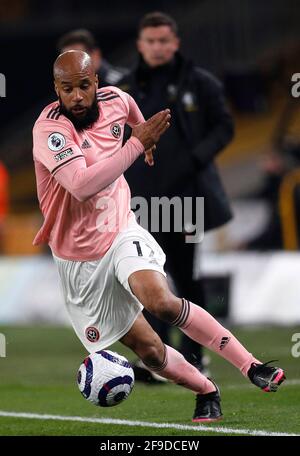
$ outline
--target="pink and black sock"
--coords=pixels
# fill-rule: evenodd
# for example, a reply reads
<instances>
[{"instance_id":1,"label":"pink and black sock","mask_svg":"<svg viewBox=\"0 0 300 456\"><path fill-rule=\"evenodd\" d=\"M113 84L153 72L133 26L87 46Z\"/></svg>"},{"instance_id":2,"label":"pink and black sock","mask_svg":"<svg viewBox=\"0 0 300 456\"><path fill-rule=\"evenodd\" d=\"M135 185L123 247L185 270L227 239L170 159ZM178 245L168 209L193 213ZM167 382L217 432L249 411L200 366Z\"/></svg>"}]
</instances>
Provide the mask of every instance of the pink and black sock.
<instances>
[{"instance_id":1,"label":"pink and black sock","mask_svg":"<svg viewBox=\"0 0 300 456\"><path fill-rule=\"evenodd\" d=\"M247 376L247 373L252 363L262 364L248 352L242 344L238 341L234 335L215 320L209 313L199 306L194 304L183 298L181 311L176 319L171 323L178 327L188 336L195 341L218 354L239 369L244 376Z\"/></svg>"},{"instance_id":2,"label":"pink and black sock","mask_svg":"<svg viewBox=\"0 0 300 456\"><path fill-rule=\"evenodd\" d=\"M200 394L206 394L215 391L216 389L213 383L207 378L197 369L187 361L185 359L181 354L171 347L165 345L165 351L164 360L162 364L159 368L147 365L147 367L165 378L172 381L177 384L189 389Z\"/></svg>"}]
</instances>

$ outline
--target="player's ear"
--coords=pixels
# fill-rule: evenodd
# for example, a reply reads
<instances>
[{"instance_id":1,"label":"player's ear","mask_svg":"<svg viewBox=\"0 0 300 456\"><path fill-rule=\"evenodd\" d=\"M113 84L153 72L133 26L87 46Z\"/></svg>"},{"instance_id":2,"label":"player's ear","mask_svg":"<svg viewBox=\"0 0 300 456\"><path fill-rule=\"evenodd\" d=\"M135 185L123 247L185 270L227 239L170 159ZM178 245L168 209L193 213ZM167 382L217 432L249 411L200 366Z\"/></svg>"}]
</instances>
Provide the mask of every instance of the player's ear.
<instances>
[{"instance_id":1,"label":"player's ear","mask_svg":"<svg viewBox=\"0 0 300 456\"><path fill-rule=\"evenodd\" d=\"M136 47L139 53L140 52L141 54L141 48L142 44L140 39L139 36L136 40Z\"/></svg>"},{"instance_id":2,"label":"player's ear","mask_svg":"<svg viewBox=\"0 0 300 456\"><path fill-rule=\"evenodd\" d=\"M98 89L99 80L98 75L99 74L95 74L95 81L96 89Z\"/></svg>"},{"instance_id":3,"label":"player's ear","mask_svg":"<svg viewBox=\"0 0 300 456\"><path fill-rule=\"evenodd\" d=\"M180 47L181 43L180 38L176 36L175 45L176 50L178 50Z\"/></svg>"},{"instance_id":4,"label":"player's ear","mask_svg":"<svg viewBox=\"0 0 300 456\"><path fill-rule=\"evenodd\" d=\"M54 81L54 88L57 95L58 98L59 96L59 94L57 85L55 79Z\"/></svg>"}]
</instances>

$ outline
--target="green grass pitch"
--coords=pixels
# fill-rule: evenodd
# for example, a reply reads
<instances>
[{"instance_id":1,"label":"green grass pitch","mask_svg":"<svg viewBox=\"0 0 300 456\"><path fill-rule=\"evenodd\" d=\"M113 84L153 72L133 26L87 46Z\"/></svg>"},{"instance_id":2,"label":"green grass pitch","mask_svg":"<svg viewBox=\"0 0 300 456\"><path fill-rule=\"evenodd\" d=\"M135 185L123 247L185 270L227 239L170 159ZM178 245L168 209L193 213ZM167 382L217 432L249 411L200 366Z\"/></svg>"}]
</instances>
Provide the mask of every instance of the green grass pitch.
<instances>
[{"instance_id":1,"label":"green grass pitch","mask_svg":"<svg viewBox=\"0 0 300 456\"><path fill-rule=\"evenodd\" d=\"M0 332L6 336L7 348L7 358L0 358L0 411L87 417L92 418L109 418L160 423L172 423L192 426L191 418L194 406L194 397L192 392L173 384L149 386L137 382L129 399L118 406L111 408L97 408L85 400L79 392L76 382L77 370L86 353L72 329L36 326L38 327L0 327ZM291 338L293 333L300 332L295 328L281 328L247 329L237 328L232 330L254 355L264 361L279 359L279 365L285 369L288 381L281 386L276 394L262 392L245 380L235 368L216 355L212 354L210 367L213 377L221 388L222 398L223 421L209 426L211 431L198 431L199 426L195 424L195 431L191 430L168 429L110 424L49 420L26 419L17 417L0 417L0 435L26 435L30 436L43 435L65 435L126 436L131 435L154 436L179 436L220 435L216 428L255 430L271 432L300 433L300 358L294 358L291 354L292 345ZM120 344L115 344L111 349L125 355L132 360L136 357ZM229 430L225 435L233 434Z\"/></svg>"}]
</instances>

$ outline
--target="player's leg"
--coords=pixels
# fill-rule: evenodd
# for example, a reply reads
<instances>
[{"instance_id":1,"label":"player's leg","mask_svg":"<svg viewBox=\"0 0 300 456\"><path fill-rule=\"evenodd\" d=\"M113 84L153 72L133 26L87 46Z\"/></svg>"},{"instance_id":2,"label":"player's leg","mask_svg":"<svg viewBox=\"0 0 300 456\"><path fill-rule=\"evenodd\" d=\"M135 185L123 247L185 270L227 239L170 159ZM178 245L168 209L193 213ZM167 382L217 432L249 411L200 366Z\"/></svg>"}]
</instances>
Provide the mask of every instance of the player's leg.
<instances>
[{"instance_id":1,"label":"player's leg","mask_svg":"<svg viewBox=\"0 0 300 456\"><path fill-rule=\"evenodd\" d=\"M145 309L144 309L143 313L146 319L151 326L154 330L159 336L165 344L170 345L170 330L172 329L169 323L167 323L160 319L156 317ZM160 232L151 233L153 237L162 249L167 256L165 265L165 269L168 274L170 273L169 264L168 265L169 253L168 236L172 233L166 233L159 231Z\"/></svg>"},{"instance_id":2,"label":"player's leg","mask_svg":"<svg viewBox=\"0 0 300 456\"><path fill-rule=\"evenodd\" d=\"M197 303L201 303L202 307L205 308L205 298L201 282L197 282L193 280L195 244L185 242L185 234L180 232L178 233L159 233L164 243L158 242L161 246L166 254L166 262L165 269L171 276L175 284L176 291L179 296L185 296L187 299ZM178 349L182 353L185 358L203 372L202 358L203 350L200 344L182 332Z\"/></svg>"},{"instance_id":3,"label":"player's leg","mask_svg":"<svg viewBox=\"0 0 300 456\"><path fill-rule=\"evenodd\" d=\"M199 289L198 283L193 281L193 269L195 244L185 244L185 236L183 233L167 233L160 231L151 234L166 254L165 271L171 275L173 281L177 292L180 296L185 296L195 302L204 302L202 290ZM181 332L180 345L176 347L170 343L170 333L172 328L170 324L156 317L145 309L143 313L147 321L162 340L164 344L174 346L184 356L187 361L196 366L198 370L207 375L203 370L202 359L202 347L195 341ZM156 382L166 381L156 373L147 369L139 359L133 366L136 378L140 380L153 383Z\"/></svg>"},{"instance_id":4,"label":"player's leg","mask_svg":"<svg viewBox=\"0 0 300 456\"><path fill-rule=\"evenodd\" d=\"M155 333L142 314L140 314L127 334L120 339L121 342L135 352L150 369L160 373L160 375L197 393L205 394L217 390L212 382L202 374L184 358L181 354L171 347L163 343L159 336Z\"/></svg>"},{"instance_id":5,"label":"player's leg","mask_svg":"<svg viewBox=\"0 0 300 456\"><path fill-rule=\"evenodd\" d=\"M196 407L193 419L196 422L213 422L221 419L222 415L220 403L220 393L218 387L211 380L207 378L196 368L187 361L181 354L171 347L164 344L148 323L142 314L140 314L127 334L120 339L122 343L134 351L149 369L159 373L163 377L189 389L197 393L196 398Z\"/></svg>"},{"instance_id":6,"label":"player's leg","mask_svg":"<svg viewBox=\"0 0 300 456\"><path fill-rule=\"evenodd\" d=\"M276 391L277 387L285 378L284 373L282 369L264 365L250 354L243 345L237 340L233 334L215 320L210 314L200 307L184 299L177 298L169 289L167 282L164 276L158 272L147 270L137 271L131 274L128 281L132 291L145 308L156 316L178 327L186 334L204 346L217 353L239 369L245 377L249 377L252 382L261 388L266 391Z\"/></svg>"}]
</instances>

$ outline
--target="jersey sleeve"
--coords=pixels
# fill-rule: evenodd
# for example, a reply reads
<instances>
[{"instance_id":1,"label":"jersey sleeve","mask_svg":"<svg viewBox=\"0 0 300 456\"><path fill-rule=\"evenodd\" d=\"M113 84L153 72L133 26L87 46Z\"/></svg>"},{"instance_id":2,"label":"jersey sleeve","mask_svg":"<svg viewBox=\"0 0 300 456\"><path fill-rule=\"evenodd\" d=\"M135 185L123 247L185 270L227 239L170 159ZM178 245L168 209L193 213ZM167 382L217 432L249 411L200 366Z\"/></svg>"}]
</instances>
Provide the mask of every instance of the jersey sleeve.
<instances>
[{"instance_id":1,"label":"jersey sleeve","mask_svg":"<svg viewBox=\"0 0 300 456\"><path fill-rule=\"evenodd\" d=\"M129 110L128 114L127 123L130 127L133 127L141 123L144 123L145 121L144 117L135 101L130 95L126 93L126 95L128 98L128 104Z\"/></svg>"},{"instance_id":2,"label":"jersey sleeve","mask_svg":"<svg viewBox=\"0 0 300 456\"><path fill-rule=\"evenodd\" d=\"M76 160L81 160L85 161L84 155L74 140L72 129L65 123L59 120L54 122L44 120L37 123L33 130L33 151L34 159L41 162L53 175L70 163Z\"/></svg>"},{"instance_id":3,"label":"jersey sleeve","mask_svg":"<svg viewBox=\"0 0 300 456\"><path fill-rule=\"evenodd\" d=\"M144 150L143 144L135 137L131 137L122 148L115 153L106 158L86 168L85 162L80 164L79 160L73 161L68 165L59 170L55 176L56 180L79 201L84 202L102 190L113 182L124 173Z\"/></svg>"},{"instance_id":4,"label":"jersey sleeve","mask_svg":"<svg viewBox=\"0 0 300 456\"><path fill-rule=\"evenodd\" d=\"M127 93L116 87L111 86L109 87L104 88L119 95L124 104L127 117L126 123L132 128L133 127L141 123L144 123L145 121L144 117L134 99Z\"/></svg>"}]
</instances>

